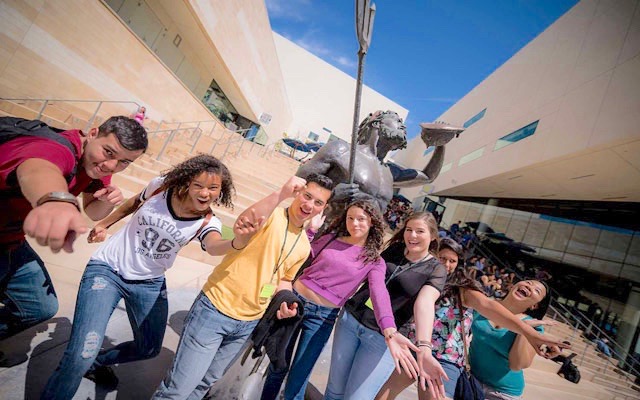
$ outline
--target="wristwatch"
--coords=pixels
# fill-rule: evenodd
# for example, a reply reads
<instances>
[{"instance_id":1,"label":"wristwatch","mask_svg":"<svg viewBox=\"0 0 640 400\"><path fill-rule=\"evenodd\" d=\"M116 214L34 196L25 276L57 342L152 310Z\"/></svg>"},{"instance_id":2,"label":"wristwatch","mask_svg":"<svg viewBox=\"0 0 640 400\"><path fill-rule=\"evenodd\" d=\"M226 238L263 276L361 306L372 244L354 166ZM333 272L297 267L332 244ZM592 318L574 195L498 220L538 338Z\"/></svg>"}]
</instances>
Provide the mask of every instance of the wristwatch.
<instances>
[{"instance_id":1,"label":"wristwatch","mask_svg":"<svg viewBox=\"0 0 640 400\"><path fill-rule=\"evenodd\" d=\"M72 194L68 192L63 192L55 191L47 193L43 196L37 201L36 206L40 206L45 203L50 202L64 202L72 204L81 212L79 203L76 197Z\"/></svg>"}]
</instances>

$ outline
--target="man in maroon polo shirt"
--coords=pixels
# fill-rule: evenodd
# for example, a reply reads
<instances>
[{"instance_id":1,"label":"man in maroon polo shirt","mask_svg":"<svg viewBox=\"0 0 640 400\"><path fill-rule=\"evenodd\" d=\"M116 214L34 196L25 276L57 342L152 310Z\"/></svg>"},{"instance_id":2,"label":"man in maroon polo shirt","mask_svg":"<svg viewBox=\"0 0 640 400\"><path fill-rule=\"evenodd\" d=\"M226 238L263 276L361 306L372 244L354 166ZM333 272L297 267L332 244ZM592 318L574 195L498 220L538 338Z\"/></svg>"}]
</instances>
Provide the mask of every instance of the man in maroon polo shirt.
<instances>
[{"instance_id":1,"label":"man in maroon polo shirt","mask_svg":"<svg viewBox=\"0 0 640 400\"><path fill-rule=\"evenodd\" d=\"M58 307L57 297L44 263L25 240L25 234L36 239L38 244L50 247L54 253L63 249L67 252L72 252L72 245L76 235L86 232L88 228L76 196L82 193L82 207L87 216L95 221L103 219L124 199L121 191L111 184L111 175L123 170L146 150L148 143L146 131L135 120L121 116L110 118L97 129L93 127L86 136L80 130L70 130L59 133L73 146L75 151L52 139L34 136L20 136L0 144L0 303L0 339L5 338L56 315Z\"/></svg>"}]
</instances>

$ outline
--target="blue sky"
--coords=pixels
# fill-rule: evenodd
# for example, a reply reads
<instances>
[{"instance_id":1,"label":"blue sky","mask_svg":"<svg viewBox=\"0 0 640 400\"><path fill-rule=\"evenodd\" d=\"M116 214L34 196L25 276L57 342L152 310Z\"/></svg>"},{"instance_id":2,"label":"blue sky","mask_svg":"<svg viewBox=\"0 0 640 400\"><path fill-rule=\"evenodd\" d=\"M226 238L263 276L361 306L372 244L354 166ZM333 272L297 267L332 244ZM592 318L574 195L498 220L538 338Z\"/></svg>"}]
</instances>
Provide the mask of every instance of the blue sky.
<instances>
[{"instance_id":1,"label":"blue sky","mask_svg":"<svg viewBox=\"0 0 640 400\"><path fill-rule=\"evenodd\" d=\"M372 0L377 8L371 45L365 61L364 83L409 110L407 121L409 136L413 137L419 132L418 123L434 120L573 6L578 0ZM273 30L355 78L357 71L357 44L354 25L354 0L266 0L271 25ZM372 110L360 110L362 115Z\"/></svg>"}]
</instances>

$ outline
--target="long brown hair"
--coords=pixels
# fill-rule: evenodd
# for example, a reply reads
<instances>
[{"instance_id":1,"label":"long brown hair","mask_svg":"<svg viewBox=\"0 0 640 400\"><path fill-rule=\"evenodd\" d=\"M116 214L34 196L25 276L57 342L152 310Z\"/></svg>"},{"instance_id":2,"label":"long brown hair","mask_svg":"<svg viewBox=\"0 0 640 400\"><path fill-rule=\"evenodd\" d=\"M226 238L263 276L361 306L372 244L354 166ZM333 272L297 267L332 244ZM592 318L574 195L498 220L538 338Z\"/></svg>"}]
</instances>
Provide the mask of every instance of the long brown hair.
<instances>
[{"instance_id":1,"label":"long brown hair","mask_svg":"<svg viewBox=\"0 0 640 400\"><path fill-rule=\"evenodd\" d=\"M429 245L429 251L432 255L437 256L439 246L438 225L436 220L432 214L428 212L416 212L408 216L401 229L394 234L386 243L385 248L387 248L395 243L404 243L404 232L409 221L416 220L422 220L427 226L432 240Z\"/></svg>"},{"instance_id":2,"label":"long brown hair","mask_svg":"<svg viewBox=\"0 0 640 400\"><path fill-rule=\"evenodd\" d=\"M350 236L346 224L348 210L353 207L361 208L371 219L371 224L365 244L359 257L366 263L376 262L380 257L380 250L382 246L384 235L384 229L383 218L378 206L371 201L361 199L352 202L345 207L342 213L333 220L327 228L326 232L335 234L339 237Z\"/></svg>"}]
</instances>

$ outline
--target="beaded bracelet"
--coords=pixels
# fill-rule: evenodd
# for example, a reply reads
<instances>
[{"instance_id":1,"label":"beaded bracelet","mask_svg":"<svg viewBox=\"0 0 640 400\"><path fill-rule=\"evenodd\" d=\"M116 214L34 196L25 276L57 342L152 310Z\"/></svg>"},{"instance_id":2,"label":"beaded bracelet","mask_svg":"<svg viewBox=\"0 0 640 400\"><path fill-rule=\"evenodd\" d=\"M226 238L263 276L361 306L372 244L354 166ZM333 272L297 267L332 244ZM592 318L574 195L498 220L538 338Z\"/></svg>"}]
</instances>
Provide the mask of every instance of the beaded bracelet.
<instances>
[{"instance_id":1,"label":"beaded bracelet","mask_svg":"<svg viewBox=\"0 0 640 400\"><path fill-rule=\"evenodd\" d=\"M392 332L385 337L390 340L391 339L399 332L396 330Z\"/></svg>"}]
</instances>

